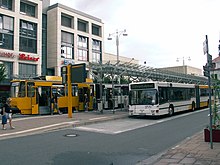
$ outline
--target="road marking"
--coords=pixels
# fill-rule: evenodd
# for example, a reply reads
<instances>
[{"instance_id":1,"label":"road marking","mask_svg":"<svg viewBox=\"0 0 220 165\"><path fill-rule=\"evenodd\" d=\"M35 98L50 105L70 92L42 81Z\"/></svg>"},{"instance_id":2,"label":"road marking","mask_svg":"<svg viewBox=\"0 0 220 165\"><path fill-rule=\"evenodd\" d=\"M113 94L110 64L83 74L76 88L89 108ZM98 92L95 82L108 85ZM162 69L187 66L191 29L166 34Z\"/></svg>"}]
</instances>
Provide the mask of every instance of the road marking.
<instances>
[{"instance_id":1,"label":"road marking","mask_svg":"<svg viewBox=\"0 0 220 165\"><path fill-rule=\"evenodd\" d=\"M73 129L85 131L96 132L110 134L119 134L125 132L131 131L137 129L142 128L156 124L158 124L171 120L179 118L190 115L194 113L197 113L208 110L206 109L202 109L197 111L183 114L170 117L161 119L159 120L151 120L146 124L147 123L143 123L140 125L133 126L130 128L121 128L119 124L118 127L114 129L113 130L111 124L109 124L109 126L104 125L104 129L103 126L102 124L102 128L100 128L99 124L93 124L86 126L80 126ZM89 120L96 120L106 118L108 117L100 117L98 118L93 118Z\"/></svg>"},{"instance_id":2,"label":"road marking","mask_svg":"<svg viewBox=\"0 0 220 165\"><path fill-rule=\"evenodd\" d=\"M109 118L107 117L97 117L99 118L94 118L88 119L91 121L96 120Z\"/></svg>"},{"instance_id":3,"label":"road marking","mask_svg":"<svg viewBox=\"0 0 220 165\"><path fill-rule=\"evenodd\" d=\"M86 131L90 132L94 132L108 134L117 134L115 132L109 131L105 129L97 128L92 128L86 127L80 126L82 127L77 127L73 129L75 130Z\"/></svg>"},{"instance_id":4,"label":"road marking","mask_svg":"<svg viewBox=\"0 0 220 165\"><path fill-rule=\"evenodd\" d=\"M72 124L78 123L80 121L74 121L70 122L64 122L56 124L49 125L41 127L33 128L34 129L29 129L21 131L19 131L11 133L1 134L0 137L8 136L13 135L17 135L31 132L36 131L43 129L45 129L53 127L67 124L71 125Z\"/></svg>"},{"instance_id":5,"label":"road marking","mask_svg":"<svg viewBox=\"0 0 220 165\"><path fill-rule=\"evenodd\" d=\"M29 117L26 117L22 118L24 117L20 118L13 118L13 121L17 121L26 120L36 119L41 118L48 118L57 117L53 115L50 116L41 116L31 117L33 116ZM64 113L64 115L65 115L65 114ZM66 114L66 116L67 116L67 115Z\"/></svg>"}]
</instances>

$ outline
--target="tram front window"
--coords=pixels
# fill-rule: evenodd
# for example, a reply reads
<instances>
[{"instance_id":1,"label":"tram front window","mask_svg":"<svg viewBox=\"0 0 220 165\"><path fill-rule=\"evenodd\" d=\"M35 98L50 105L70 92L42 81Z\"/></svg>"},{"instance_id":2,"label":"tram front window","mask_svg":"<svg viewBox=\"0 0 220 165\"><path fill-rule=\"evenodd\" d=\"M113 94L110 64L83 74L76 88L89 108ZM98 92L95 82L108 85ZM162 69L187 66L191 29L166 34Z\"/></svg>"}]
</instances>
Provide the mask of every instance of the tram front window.
<instances>
[{"instance_id":1,"label":"tram front window","mask_svg":"<svg viewBox=\"0 0 220 165\"><path fill-rule=\"evenodd\" d=\"M19 90L20 82L12 82L11 85L11 90L10 88L11 95L10 93L11 97L18 97Z\"/></svg>"}]
</instances>

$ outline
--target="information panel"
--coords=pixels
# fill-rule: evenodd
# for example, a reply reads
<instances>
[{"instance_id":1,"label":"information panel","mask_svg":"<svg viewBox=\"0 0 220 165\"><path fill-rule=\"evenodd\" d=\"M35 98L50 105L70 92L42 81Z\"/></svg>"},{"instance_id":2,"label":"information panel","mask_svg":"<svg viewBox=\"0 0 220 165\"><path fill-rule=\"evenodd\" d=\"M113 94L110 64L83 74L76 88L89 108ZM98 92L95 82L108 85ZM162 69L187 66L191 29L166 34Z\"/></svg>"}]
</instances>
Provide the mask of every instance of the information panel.
<instances>
[{"instance_id":1,"label":"information panel","mask_svg":"<svg viewBox=\"0 0 220 165\"><path fill-rule=\"evenodd\" d=\"M77 64L71 65L71 83L79 83L86 82L86 76L87 78L86 73L86 67L85 63L81 63L83 64Z\"/></svg>"}]
</instances>

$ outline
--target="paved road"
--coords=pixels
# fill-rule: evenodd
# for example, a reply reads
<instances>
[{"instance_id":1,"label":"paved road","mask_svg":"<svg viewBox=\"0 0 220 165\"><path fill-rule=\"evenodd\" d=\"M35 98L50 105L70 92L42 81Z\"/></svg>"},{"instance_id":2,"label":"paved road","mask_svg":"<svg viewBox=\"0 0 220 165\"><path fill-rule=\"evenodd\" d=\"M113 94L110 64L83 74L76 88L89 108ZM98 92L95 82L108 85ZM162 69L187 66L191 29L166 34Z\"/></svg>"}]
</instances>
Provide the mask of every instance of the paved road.
<instances>
[{"instance_id":1,"label":"paved road","mask_svg":"<svg viewBox=\"0 0 220 165\"><path fill-rule=\"evenodd\" d=\"M158 154L171 147L174 146L184 139L201 130L208 121L207 110L204 111L175 116L170 118L163 118L159 120L145 119L129 119L129 118L93 124L91 125L78 125L79 127L68 129L63 129L55 131L14 138L2 140L0 142L0 146L8 146L5 148L1 147L0 150L1 155L0 157L4 164L50 164L76 164L85 165L89 164L104 165L108 165L112 164L117 165L129 164L133 165L144 159L148 159L148 162L153 161ZM107 118L101 115L92 117L89 114L84 114L91 117L85 120L95 121ZM78 121L82 121L80 117L78 115ZM108 117L113 116L110 113ZM72 136L65 136L67 135L74 135Z\"/></svg>"}]
</instances>

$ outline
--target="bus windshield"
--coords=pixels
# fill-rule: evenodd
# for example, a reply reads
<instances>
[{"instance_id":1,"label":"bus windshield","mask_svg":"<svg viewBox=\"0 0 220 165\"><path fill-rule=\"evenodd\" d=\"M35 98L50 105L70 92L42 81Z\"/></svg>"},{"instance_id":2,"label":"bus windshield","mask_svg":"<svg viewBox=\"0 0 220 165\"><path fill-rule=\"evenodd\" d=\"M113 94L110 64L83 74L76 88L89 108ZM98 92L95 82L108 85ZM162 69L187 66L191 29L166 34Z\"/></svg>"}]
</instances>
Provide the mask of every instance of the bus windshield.
<instances>
[{"instance_id":1,"label":"bus windshield","mask_svg":"<svg viewBox=\"0 0 220 165\"><path fill-rule=\"evenodd\" d=\"M156 89L147 89L145 90L132 90L130 93L130 104L133 105L153 105L158 104L158 94Z\"/></svg>"}]
</instances>

